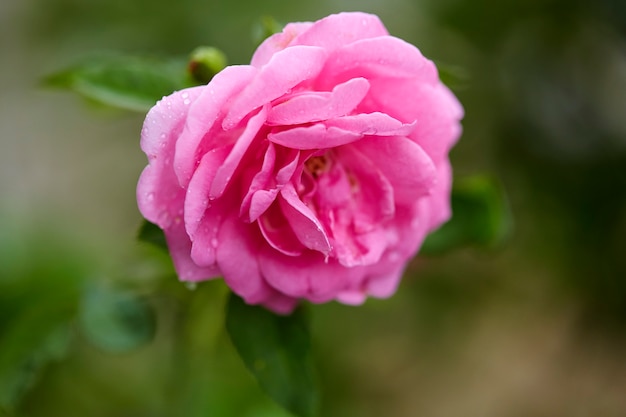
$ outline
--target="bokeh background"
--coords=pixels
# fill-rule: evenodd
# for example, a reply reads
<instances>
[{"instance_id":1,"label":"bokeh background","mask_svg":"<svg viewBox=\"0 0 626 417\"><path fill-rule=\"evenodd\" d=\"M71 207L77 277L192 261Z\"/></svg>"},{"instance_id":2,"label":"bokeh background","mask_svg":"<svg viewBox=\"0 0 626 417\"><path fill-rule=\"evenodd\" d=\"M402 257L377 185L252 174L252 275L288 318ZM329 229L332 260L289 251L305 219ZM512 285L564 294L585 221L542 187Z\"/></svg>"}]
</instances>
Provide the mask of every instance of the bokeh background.
<instances>
[{"instance_id":1,"label":"bokeh background","mask_svg":"<svg viewBox=\"0 0 626 417\"><path fill-rule=\"evenodd\" d=\"M625 416L626 410L626 2L620 0L377 0L255 1L179 0L3 0L0 4L0 377L0 398L14 405L0 412L10 416L283 416L287 414L265 398L234 352L222 327L224 286L215 281L191 290L176 282L168 258L134 239L141 219L134 198L136 180L146 161L137 144L143 116L89 105L75 95L40 88L39 79L98 51L184 56L200 44L220 47L233 63L247 63L254 49L253 28L264 14L282 22L315 20L336 11L359 10L379 14L391 33L417 45L427 57L456 68L462 79L455 91L465 107L464 136L451 155L457 176L489 172L505 186L515 226L507 242L497 249L465 248L442 256L418 257L409 269L398 293L391 300L371 300L358 309L333 303L312 308L314 351L323 388L322 417L425 416L441 417ZM142 294L154 310L155 338L135 349L104 349L93 344L76 319L85 288L112 281Z\"/></svg>"}]
</instances>

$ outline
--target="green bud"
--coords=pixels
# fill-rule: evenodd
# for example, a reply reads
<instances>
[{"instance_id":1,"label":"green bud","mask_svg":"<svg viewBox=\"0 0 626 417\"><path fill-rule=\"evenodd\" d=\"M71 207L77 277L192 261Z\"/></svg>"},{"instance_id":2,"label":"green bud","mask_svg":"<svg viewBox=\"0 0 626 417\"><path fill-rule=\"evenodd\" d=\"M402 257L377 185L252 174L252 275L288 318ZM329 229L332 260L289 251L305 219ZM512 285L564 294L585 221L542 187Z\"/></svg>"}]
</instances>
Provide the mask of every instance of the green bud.
<instances>
[{"instance_id":1,"label":"green bud","mask_svg":"<svg viewBox=\"0 0 626 417\"><path fill-rule=\"evenodd\" d=\"M227 66L227 59L224 53L214 47L201 46L195 49L191 54L188 69L193 79L200 84L206 84L219 72Z\"/></svg>"}]
</instances>

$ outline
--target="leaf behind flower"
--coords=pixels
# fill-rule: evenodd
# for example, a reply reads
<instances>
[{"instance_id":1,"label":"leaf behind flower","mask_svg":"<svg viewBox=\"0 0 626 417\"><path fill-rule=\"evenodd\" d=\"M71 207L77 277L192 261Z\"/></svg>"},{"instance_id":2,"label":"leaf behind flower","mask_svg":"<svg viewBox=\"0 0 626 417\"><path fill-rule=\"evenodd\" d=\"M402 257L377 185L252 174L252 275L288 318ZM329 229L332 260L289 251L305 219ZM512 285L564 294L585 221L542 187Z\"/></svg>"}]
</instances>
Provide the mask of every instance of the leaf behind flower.
<instances>
[{"instance_id":1,"label":"leaf behind flower","mask_svg":"<svg viewBox=\"0 0 626 417\"><path fill-rule=\"evenodd\" d=\"M455 180L451 198L453 217L439 229L428 236L422 247L420 254L437 254L466 246L474 246L492 248L501 244L510 233L512 226L512 219L503 189L495 179L485 175L478 175Z\"/></svg>"},{"instance_id":2,"label":"leaf behind flower","mask_svg":"<svg viewBox=\"0 0 626 417\"><path fill-rule=\"evenodd\" d=\"M318 396L318 390L315 382L309 332L305 313L300 307L291 316L279 316L261 307L248 305L238 296L231 294L227 307L226 327L234 345L249 371L255 376L261 386L270 397L294 414L301 417L312 417L316 415Z\"/></svg>"},{"instance_id":3,"label":"leaf behind flower","mask_svg":"<svg viewBox=\"0 0 626 417\"><path fill-rule=\"evenodd\" d=\"M113 55L94 57L83 61L66 69L45 77L43 81L44 86L67 89L95 102L127 110L146 112L161 98L175 91L194 85L187 71L187 62L183 59L162 59L142 57Z\"/></svg>"}]
</instances>

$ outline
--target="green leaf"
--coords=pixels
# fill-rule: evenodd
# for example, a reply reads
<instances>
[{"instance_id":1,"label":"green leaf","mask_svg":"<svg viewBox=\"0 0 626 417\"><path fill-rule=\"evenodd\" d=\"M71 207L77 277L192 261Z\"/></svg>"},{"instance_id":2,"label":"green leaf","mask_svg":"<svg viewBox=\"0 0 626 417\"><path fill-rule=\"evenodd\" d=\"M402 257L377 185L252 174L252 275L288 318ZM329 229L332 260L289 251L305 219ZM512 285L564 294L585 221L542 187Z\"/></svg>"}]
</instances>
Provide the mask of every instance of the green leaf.
<instances>
[{"instance_id":1,"label":"green leaf","mask_svg":"<svg viewBox=\"0 0 626 417\"><path fill-rule=\"evenodd\" d=\"M137 348L149 342L153 339L156 329L156 322L155 313L147 301L130 292L106 287L102 285L93 285L88 287L84 294L79 313L79 323L84 334L88 340L105 351L114 352L126 352Z\"/></svg>"},{"instance_id":2,"label":"green leaf","mask_svg":"<svg viewBox=\"0 0 626 417\"><path fill-rule=\"evenodd\" d=\"M168 251L167 243L162 229L158 226L146 220L144 220L139 230L137 238L140 241L148 243L166 251Z\"/></svg>"},{"instance_id":3,"label":"green leaf","mask_svg":"<svg viewBox=\"0 0 626 417\"><path fill-rule=\"evenodd\" d=\"M231 294L227 306L226 327L233 343L246 366L256 378L261 386L270 397L294 414L301 417L311 417L316 415L318 399L318 390L315 382L310 343L310 336L305 312L300 307L291 316L278 316L261 307L248 305L238 296Z\"/></svg>"},{"instance_id":4,"label":"green leaf","mask_svg":"<svg viewBox=\"0 0 626 417\"><path fill-rule=\"evenodd\" d=\"M193 85L187 70L187 64L185 60L170 60L129 56L103 56L92 58L69 68L46 77L43 81L45 86L68 89L97 102L123 109L144 112L148 110L162 97L176 91Z\"/></svg>"},{"instance_id":5,"label":"green leaf","mask_svg":"<svg viewBox=\"0 0 626 417\"><path fill-rule=\"evenodd\" d=\"M502 243L511 231L512 219L503 190L497 181L490 177L483 175L478 175L472 177L456 180L453 187L451 200L453 216L449 222L427 237L421 250L421 254L435 254L470 245L492 248Z\"/></svg>"},{"instance_id":6,"label":"green leaf","mask_svg":"<svg viewBox=\"0 0 626 417\"><path fill-rule=\"evenodd\" d=\"M31 314L27 314L17 319L4 336L3 351L0 355L0 408L12 409L17 405L24 395L36 382L41 371L47 363L53 360L61 360L67 353L71 334L67 323L58 323L62 319L56 311L47 317L41 317L41 310Z\"/></svg>"},{"instance_id":7,"label":"green leaf","mask_svg":"<svg viewBox=\"0 0 626 417\"><path fill-rule=\"evenodd\" d=\"M213 77L227 66L227 59L224 53L215 47L202 46L195 49L191 54L189 64L189 71L194 80L200 84L207 84Z\"/></svg>"}]
</instances>

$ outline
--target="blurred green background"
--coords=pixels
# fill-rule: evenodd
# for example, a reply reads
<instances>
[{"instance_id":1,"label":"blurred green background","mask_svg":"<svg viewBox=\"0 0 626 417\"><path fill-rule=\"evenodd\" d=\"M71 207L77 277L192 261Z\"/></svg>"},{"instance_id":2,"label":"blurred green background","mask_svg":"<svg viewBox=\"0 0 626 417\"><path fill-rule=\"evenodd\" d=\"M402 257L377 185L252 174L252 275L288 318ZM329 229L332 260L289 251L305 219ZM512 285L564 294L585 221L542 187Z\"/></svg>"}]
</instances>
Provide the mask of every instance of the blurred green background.
<instances>
[{"instance_id":1,"label":"blurred green background","mask_svg":"<svg viewBox=\"0 0 626 417\"><path fill-rule=\"evenodd\" d=\"M461 70L463 81L454 90L465 106L464 136L451 155L457 176L486 172L495 175L506 188L515 222L514 231L504 247L493 249L466 248L446 255L416 258L397 293L391 300L371 300L358 309L333 303L312 308L314 348L323 388L322 416L466 416L626 416L626 2L620 0L576 1L554 0L328 0L306 1L116 0L2 0L0 12L0 404L9 404L0 416L286 416L284 412L265 398L236 356L222 327L225 288L218 282L204 283L192 291L176 281L167 257L134 240L140 221L133 192L146 161L137 144L143 116L85 105L77 96L39 88L41 77L98 51L185 56L200 44L219 46L233 63L247 63L254 49L253 28L264 14L283 22L315 20L335 11L359 10L378 14L392 34L416 44L427 57ZM132 332L108 322L111 338L102 343L83 324L113 305ZM106 303L108 288L125 288L142 298ZM103 306L84 306L87 297L103 300Z\"/></svg>"}]
</instances>

